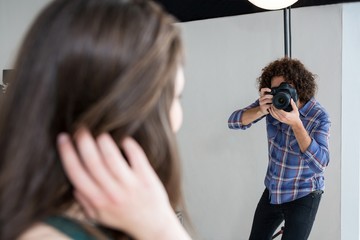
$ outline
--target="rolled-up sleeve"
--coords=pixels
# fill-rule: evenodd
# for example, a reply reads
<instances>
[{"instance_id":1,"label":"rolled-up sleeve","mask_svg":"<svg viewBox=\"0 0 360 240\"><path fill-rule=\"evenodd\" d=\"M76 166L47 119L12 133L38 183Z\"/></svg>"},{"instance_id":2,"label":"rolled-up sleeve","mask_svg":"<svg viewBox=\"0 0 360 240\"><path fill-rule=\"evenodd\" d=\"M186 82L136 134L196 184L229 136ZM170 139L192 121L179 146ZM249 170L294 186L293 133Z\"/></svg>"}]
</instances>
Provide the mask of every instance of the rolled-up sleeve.
<instances>
[{"instance_id":1,"label":"rolled-up sleeve","mask_svg":"<svg viewBox=\"0 0 360 240\"><path fill-rule=\"evenodd\" d=\"M231 129L239 129L244 130L250 127L251 127L251 125L257 122L262 119L262 117L256 120L249 124L245 125L242 124L241 121L242 116L245 111L252 108L259 106L259 102L257 99L255 102L248 106L242 109L234 111L230 116L228 120L228 127Z\"/></svg>"},{"instance_id":2,"label":"rolled-up sleeve","mask_svg":"<svg viewBox=\"0 0 360 240\"><path fill-rule=\"evenodd\" d=\"M325 113L323 117L317 126L311 131L310 136L312 140L308 148L303 154L303 158L307 163L310 168L316 173L322 173L328 165L330 160L329 147L329 132L331 123L327 115Z\"/></svg>"}]
</instances>

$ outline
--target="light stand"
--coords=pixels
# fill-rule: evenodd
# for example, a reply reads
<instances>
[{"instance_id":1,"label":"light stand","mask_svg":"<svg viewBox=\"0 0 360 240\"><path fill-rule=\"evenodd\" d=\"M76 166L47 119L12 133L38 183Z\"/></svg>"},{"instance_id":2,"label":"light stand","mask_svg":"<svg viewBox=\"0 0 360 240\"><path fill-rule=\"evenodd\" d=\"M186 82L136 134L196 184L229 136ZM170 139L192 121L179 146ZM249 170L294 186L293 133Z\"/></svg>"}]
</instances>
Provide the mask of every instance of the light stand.
<instances>
[{"instance_id":1,"label":"light stand","mask_svg":"<svg viewBox=\"0 0 360 240\"><path fill-rule=\"evenodd\" d=\"M263 9L270 10L274 10L283 9L284 17L284 53L285 57L287 57L291 58L292 53L291 52L291 5L292 5L298 1L299 0L247 0L256 6Z\"/></svg>"},{"instance_id":2,"label":"light stand","mask_svg":"<svg viewBox=\"0 0 360 240\"><path fill-rule=\"evenodd\" d=\"M285 57L287 57L291 58L292 57L291 34L291 7L288 7L283 9L283 13L284 17L283 19L284 23L284 53Z\"/></svg>"}]
</instances>

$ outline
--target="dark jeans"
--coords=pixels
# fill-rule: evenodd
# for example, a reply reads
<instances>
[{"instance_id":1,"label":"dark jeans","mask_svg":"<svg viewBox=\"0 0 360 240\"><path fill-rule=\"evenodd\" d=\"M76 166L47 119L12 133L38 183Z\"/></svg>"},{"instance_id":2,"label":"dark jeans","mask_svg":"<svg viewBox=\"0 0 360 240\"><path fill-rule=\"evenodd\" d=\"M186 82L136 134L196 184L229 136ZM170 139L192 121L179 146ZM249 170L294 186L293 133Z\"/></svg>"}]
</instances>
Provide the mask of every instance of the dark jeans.
<instances>
[{"instance_id":1,"label":"dark jeans","mask_svg":"<svg viewBox=\"0 0 360 240\"><path fill-rule=\"evenodd\" d=\"M307 240L314 222L315 218L321 198L322 192L313 192L306 196L291 202L280 204L270 204L269 192L266 188L257 206L255 213L251 232L249 240L268 240L272 239L272 236L283 220L285 221L284 230L281 240Z\"/></svg>"}]
</instances>

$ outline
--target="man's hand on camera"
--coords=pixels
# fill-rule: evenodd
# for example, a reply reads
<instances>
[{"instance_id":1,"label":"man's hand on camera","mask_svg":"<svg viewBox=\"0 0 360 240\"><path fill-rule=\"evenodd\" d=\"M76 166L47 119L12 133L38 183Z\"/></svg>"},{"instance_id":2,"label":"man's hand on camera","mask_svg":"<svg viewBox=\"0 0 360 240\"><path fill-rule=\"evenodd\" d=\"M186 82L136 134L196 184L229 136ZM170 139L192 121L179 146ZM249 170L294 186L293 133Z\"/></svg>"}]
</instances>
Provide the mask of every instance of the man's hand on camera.
<instances>
[{"instance_id":1,"label":"man's hand on camera","mask_svg":"<svg viewBox=\"0 0 360 240\"><path fill-rule=\"evenodd\" d=\"M271 89L269 88L262 88L260 91L259 106L261 113L265 115L269 114L269 110L271 106L272 102L273 95L269 94L271 91Z\"/></svg>"},{"instance_id":2,"label":"man's hand on camera","mask_svg":"<svg viewBox=\"0 0 360 240\"><path fill-rule=\"evenodd\" d=\"M302 123L299 116L299 112L297 107L292 98L291 100L291 104L292 108L293 108L291 112L287 112L276 108L272 105L271 106L269 109L270 114L276 119L281 122L287 124L291 126Z\"/></svg>"}]
</instances>

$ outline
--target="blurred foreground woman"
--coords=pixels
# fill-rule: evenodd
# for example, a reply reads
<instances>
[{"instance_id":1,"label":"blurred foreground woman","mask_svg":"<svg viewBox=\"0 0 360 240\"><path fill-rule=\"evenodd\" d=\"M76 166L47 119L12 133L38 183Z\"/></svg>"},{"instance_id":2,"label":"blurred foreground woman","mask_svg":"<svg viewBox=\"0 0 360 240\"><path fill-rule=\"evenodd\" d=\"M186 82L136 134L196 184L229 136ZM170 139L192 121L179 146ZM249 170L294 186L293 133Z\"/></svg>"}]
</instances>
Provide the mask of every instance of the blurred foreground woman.
<instances>
[{"instance_id":1,"label":"blurred foreground woman","mask_svg":"<svg viewBox=\"0 0 360 240\"><path fill-rule=\"evenodd\" d=\"M153 2L142 0L54 0L42 11L29 30L19 51L11 81L0 107L0 236L1 240L27 239L190 239L173 212L178 208L182 209L182 198L180 170L175 133L181 124L182 114L179 99L184 83L182 65L183 61L181 40L173 19ZM62 165L60 154L64 160Z\"/></svg>"}]
</instances>

